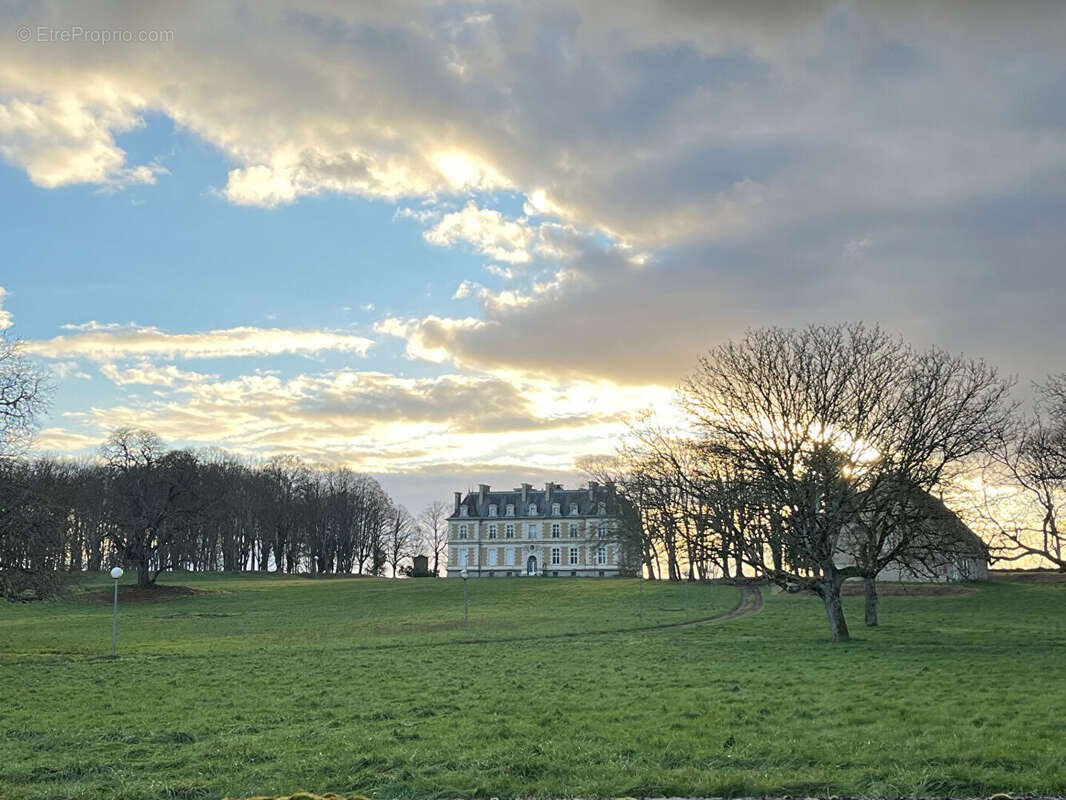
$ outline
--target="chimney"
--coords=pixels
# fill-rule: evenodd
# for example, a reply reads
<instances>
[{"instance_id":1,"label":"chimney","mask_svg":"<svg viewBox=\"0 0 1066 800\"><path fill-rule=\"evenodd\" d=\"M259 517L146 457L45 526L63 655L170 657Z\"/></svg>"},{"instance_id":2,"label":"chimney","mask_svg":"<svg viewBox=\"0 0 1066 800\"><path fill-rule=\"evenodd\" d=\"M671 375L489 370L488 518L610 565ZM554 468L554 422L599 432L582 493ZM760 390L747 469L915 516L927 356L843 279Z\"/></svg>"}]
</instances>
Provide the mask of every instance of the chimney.
<instances>
[{"instance_id":1,"label":"chimney","mask_svg":"<svg viewBox=\"0 0 1066 800\"><path fill-rule=\"evenodd\" d=\"M461 492L456 491L454 494L454 513L458 515L460 507L462 496Z\"/></svg>"},{"instance_id":2,"label":"chimney","mask_svg":"<svg viewBox=\"0 0 1066 800\"><path fill-rule=\"evenodd\" d=\"M589 495L589 500L595 500L595 494L598 488L598 483L595 481L589 481L588 487Z\"/></svg>"},{"instance_id":3,"label":"chimney","mask_svg":"<svg viewBox=\"0 0 1066 800\"><path fill-rule=\"evenodd\" d=\"M550 509L551 495L554 485L552 482L545 482L545 503L546 509Z\"/></svg>"},{"instance_id":4,"label":"chimney","mask_svg":"<svg viewBox=\"0 0 1066 800\"><path fill-rule=\"evenodd\" d=\"M524 505L528 500L528 495L531 488L531 484L527 483L523 483L521 486L521 491L522 501Z\"/></svg>"},{"instance_id":5,"label":"chimney","mask_svg":"<svg viewBox=\"0 0 1066 800\"><path fill-rule=\"evenodd\" d=\"M490 486L486 484L479 484L479 503L483 505L486 500L486 496L490 489Z\"/></svg>"}]
</instances>

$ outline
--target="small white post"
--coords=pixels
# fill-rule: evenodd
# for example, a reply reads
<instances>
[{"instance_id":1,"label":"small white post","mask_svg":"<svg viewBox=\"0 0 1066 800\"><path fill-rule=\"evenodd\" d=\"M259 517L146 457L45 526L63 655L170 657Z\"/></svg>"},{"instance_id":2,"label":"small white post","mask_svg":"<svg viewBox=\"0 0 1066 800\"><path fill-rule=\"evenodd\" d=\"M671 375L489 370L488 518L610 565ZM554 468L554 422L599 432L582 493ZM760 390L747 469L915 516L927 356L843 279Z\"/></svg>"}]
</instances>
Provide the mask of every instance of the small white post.
<instances>
[{"instance_id":1,"label":"small white post","mask_svg":"<svg viewBox=\"0 0 1066 800\"><path fill-rule=\"evenodd\" d=\"M117 646L117 621L118 599L118 582L124 573L122 567L115 567L111 570L110 574L114 581L114 596L113 619L112 652L112 656L116 656Z\"/></svg>"}]
</instances>

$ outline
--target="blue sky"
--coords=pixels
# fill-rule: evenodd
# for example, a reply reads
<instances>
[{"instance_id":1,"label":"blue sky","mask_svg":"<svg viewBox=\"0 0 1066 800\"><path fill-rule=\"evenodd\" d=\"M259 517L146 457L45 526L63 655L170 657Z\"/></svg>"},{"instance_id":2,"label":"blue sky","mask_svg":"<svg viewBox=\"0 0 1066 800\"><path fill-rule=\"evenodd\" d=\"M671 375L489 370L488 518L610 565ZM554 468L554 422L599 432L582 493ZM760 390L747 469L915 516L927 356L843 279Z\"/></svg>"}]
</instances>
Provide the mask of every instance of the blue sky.
<instances>
[{"instance_id":1,"label":"blue sky","mask_svg":"<svg viewBox=\"0 0 1066 800\"><path fill-rule=\"evenodd\" d=\"M55 403L38 440L43 450L84 456L116 425L147 425L175 445L223 447L258 459L285 453L373 472L411 507L480 482L575 481L578 458L613 451L627 416L647 406L666 411L673 388L701 351L755 326L862 320L879 323L913 342L982 357L1026 382L1061 370L1066 143L1062 4L855 3L759 4L429 2L339 6L325 2L129 7L122 3L25 3L0 15L8 45L0 62L0 322L58 376ZM130 42L55 41L53 34L74 30L128 32Z\"/></svg>"}]
</instances>

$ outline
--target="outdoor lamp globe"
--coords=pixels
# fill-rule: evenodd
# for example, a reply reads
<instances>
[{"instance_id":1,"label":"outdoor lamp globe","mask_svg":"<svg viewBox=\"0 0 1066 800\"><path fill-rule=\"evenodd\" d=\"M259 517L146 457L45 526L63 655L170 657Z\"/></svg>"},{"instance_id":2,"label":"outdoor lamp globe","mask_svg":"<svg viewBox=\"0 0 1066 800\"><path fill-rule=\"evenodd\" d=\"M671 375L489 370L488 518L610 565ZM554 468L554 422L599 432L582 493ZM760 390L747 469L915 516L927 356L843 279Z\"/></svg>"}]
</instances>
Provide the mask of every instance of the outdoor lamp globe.
<instances>
[{"instance_id":1,"label":"outdoor lamp globe","mask_svg":"<svg viewBox=\"0 0 1066 800\"><path fill-rule=\"evenodd\" d=\"M120 567L113 567L110 572L111 577L116 580L120 579L124 573L123 569Z\"/></svg>"},{"instance_id":2,"label":"outdoor lamp globe","mask_svg":"<svg viewBox=\"0 0 1066 800\"><path fill-rule=\"evenodd\" d=\"M466 569L462 569L460 573L460 577L464 579L468 578L468 573Z\"/></svg>"}]
</instances>

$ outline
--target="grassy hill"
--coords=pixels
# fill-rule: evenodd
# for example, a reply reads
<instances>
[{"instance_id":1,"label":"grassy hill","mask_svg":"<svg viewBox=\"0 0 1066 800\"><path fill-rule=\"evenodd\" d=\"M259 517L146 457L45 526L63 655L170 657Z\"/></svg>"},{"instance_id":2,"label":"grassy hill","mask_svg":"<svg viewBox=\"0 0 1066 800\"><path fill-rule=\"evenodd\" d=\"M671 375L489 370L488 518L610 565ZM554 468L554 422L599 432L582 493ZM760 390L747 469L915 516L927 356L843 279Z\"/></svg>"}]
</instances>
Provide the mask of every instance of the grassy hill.
<instances>
[{"instance_id":1,"label":"grassy hill","mask_svg":"<svg viewBox=\"0 0 1066 800\"><path fill-rule=\"evenodd\" d=\"M879 629L861 629L861 597L846 600L856 640L844 646L827 643L824 611L817 599L768 594L761 614L727 623L612 633L608 631L712 617L732 610L739 596L734 588L645 584L643 618L635 580L497 579L469 582L472 638L483 641L465 643L461 582L171 575L161 581L199 592L165 601L122 604L118 659L110 660L110 605L82 597L48 605L0 606L0 798L204 798L306 789L398 797L794 794L975 795L1004 791L1049 794L1066 792L1066 585L992 582L965 596L884 598Z\"/></svg>"}]
</instances>

